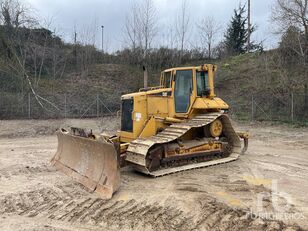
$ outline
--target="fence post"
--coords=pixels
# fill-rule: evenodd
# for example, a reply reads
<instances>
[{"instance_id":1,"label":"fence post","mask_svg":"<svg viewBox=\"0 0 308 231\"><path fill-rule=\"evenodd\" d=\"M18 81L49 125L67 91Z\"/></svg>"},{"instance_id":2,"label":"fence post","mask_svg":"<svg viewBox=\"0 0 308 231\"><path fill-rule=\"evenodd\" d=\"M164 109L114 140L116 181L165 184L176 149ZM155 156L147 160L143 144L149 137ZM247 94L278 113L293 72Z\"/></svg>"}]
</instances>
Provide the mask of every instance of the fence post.
<instances>
[{"instance_id":1,"label":"fence post","mask_svg":"<svg viewBox=\"0 0 308 231\"><path fill-rule=\"evenodd\" d=\"M291 120L293 123L294 119L294 96L292 91L291 96Z\"/></svg>"},{"instance_id":2,"label":"fence post","mask_svg":"<svg viewBox=\"0 0 308 231\"><path fill-rule=\"evenodd\" d=\"M31 119L31 95L32 94L28 93L28 118Z\"/></svg>"},{"instance_id":3,"label":"fence post","mask_svg":"<svg viewBox=\"0 0 308 231\"><path fill-rule=\"evenodd\" d=\"M97 92L96 102L97 100L97 119L99 116L99 95Z\"/></svg>"},{"instance_id":4,"label":"fence post","mask_svg":"<svg viewBox=\"0 0 308 231\"><path fill-rule=\"evenodd\" d=\"M252 94L251 101L251 120L253 123L254 119L254 112L255 114L254 109L254 97Z\"/></svg>"},{"instance_id":5,"label":"fence post","mask_svg":"<svg viewBox=\"0 0 308 231\"><path fill-rule=\"evenodd\" d=\"M64 116L66 119L67 113L67 97L65 93L64 98L64 105L65 103L64 108Z\"/></svg>"}]
</instances>

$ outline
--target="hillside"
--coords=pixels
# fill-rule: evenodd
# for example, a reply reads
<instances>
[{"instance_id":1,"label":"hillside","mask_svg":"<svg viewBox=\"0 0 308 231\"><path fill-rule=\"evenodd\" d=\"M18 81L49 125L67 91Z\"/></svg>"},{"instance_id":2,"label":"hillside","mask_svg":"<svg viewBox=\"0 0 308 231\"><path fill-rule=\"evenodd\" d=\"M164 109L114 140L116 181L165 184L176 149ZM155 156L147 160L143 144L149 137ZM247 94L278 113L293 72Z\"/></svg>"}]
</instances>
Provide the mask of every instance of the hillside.
<instances>
[{"instance_id":1,"label":"hillside","mask_svg":"<svg viewBox=\"0 0 308 231\"><path fill-rule=\"evenodd\" d=\"M216 83L217 93L231 105L233 114L239 119L274 120L290 122L291 120L298 121L307 121L308 117L308 100L307 77L302 66L298 65L283 66L275 49L261 53L245 54L229 58L218 62L219 69L217 74ZM252 117L252 112L255 115Z\"/></svg>"},{"instance_id":2,"label":"hillside","mask_svg":"<svg viewBox=\"0 0 308 231\"><path fill-rule=\"evenodd\" d=\"M2 97L0 118L44 118L67 117L89 117L106 114L114 113L120 109L120 96L125 93L138 91L143 85L143 72L139 65L115 63L99 63L89 64L85 70L75 70L71 68L66 71L61 78L51 78L47 75L41 77L39 81L34 82L33 88L40 97L39 101L43 104L41 106L30 90L21 93L11 88L2 87ZM245 119L290 121L293 112L293 120L302 121L307 121L308 108L307 89L305 91L305 77L297 69L281 69L276 61L275 50L261 53L245 54L214 61L218 66L218 71L216 77L216 94L231 105L231 115L237 119ZM153 85L158 85L160 69L150 69L149 82ZM198 65L209 61L195 60L186 65Z\"/></svg>"},{"instance_id":3,"label":"hillside","mask_svg":"<svg viewBox=\"0 0 308 231\"><path fill-rule=\"evenodd\" d=\"M39 84L32 85L34 89L45 109L44 111L41 106L37 101L32 92L27 91L23 94L3 89L0 107L1 110L0 117L16 118L21 117L28 117L29 96L30 98L31 118L46 118L61 117L65 116L70 117L91 116L96 115L97 104L96 106L97 97L99 97L101 114L119 111L120 103L120 95L126 93L135 91L142 87L143 81L142 77L143 73L136 68L127 65L117 64L95 64L86 72L75 72L67 73L60 79L44 78L40 80Z\"/></svg>"}]
</instances>

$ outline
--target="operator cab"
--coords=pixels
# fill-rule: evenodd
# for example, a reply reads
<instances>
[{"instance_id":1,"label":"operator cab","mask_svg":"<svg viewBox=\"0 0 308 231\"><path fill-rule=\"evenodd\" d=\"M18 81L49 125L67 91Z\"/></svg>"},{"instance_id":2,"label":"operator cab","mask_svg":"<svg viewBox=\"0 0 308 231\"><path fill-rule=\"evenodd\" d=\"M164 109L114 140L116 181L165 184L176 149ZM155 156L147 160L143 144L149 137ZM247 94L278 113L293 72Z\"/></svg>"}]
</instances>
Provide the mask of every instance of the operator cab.
<instances>
[{"instance_id":1,"label":"operator cab","mask_svg":"<svg viewBox=\"0 0 308 231\"><path fill-rule=\"evenodd\" d=\"M161 87L166 88L172 88L172 94L174 98L174 110L176 114L184 114L188 113L192 105L196 98L210 98L214 97L213 80L213 75L215 70L215 66L211 65L206 66L183 68L175 68L164 71L161 75L160 83Z\"/></svg>"}]
</instances>

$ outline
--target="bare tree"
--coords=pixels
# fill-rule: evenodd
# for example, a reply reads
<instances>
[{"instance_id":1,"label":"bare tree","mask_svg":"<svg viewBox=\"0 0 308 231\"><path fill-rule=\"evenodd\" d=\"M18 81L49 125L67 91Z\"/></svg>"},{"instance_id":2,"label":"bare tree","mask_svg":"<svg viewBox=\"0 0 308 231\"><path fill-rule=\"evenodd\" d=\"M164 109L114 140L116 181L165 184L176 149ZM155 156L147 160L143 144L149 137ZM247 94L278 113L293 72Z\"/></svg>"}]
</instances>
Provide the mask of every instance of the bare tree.
<instances>
[{"instance_id":1,"label":"bare tree","mask_svg":"<svg viewBox=\"0 0 308 231\"><path fill-rule=\"evenodd\" d=\"M20 61L19 63L22 65L22 70L26 69L25 68L26 60L28 56L28 51L27 47L21 46L26 39L28 41L31 34L27 36L23 36L22 33L19 33L19 29L23 26L30 27L37 23L30 13L31 8L22 3L18 0L4 0L0 2L0 22L3 26L4 34L2 39L3 47L6 53L7 61L14 63L14 59L17 54ZM11 78L18 78L21 85L21 90L23 94L24 88L24 73L21 71L19 75L11 75Z\"/></svg>"},{"instance_id":2,"label":"bare tree","mask_svg":"<svg viewBox=\"0 0 308 231\"><path fill-rule=\"evenodd\" d=\"M206 52L209 60L210 59L212 58L212 51L215 44L215 41L216 37L220 31L220 25L214 18L209 16L202 19L197 25L198 30L198 34L200 37L201 43L205 45L203 46L206 46Z\"/></svg>"},{"instance_id":3,"label":"bare tree","mask_svg":"<svg viewBox=\"0 0 308 231\"><path fill-rule=\"evenodd\" d=\"M301 49L302 56L307 56L308 48L308 0L276 0L275 4L272 11L272 19L279 25L282 32L286 32L287 29L292 26L296 27L304 33L304 39L302 40L298 37L299 46L302 50ZM301 41L304 41L304 44L301 44Z\"/></svg>"},{"instance_id":4,"label":"bare tree","mask_svg":"<svg viewBox=\"0 0 308 231\"><path fill-rule=\"evenodd\" d=\"M126 21L124 30L124 34L125 38L133 49L139 47L143 49L145 57L148 51L151 47L153 40L157 34L158 30L157 22L158 18L157 17L157 12L153 0L144 0L140 5L135 2L131 3L133 4L130 10L130 12L126 17Z\"/></svg>"},{"instance_id":5,"label":"bare tree","mask_svg":"<svg viewBox=\"0 0 308 231\"><path fill-rule=\"evenodd\" d=\"M94 20L89 24L84 24L83 26L79 26L79 30L74 32L75 36L76 36L74 40L76 40L75 47L76 70L81 71L81 76L87 76L89 69L89 68L94 62L94 60L96 52L95 46L96 36L96 30L98 27L97 19L95 17ZM77 36L78 34L78 38L77 40Z\"/></svg>"},{"instance_id":6,"label":"bare tree","mask_svg":"<svg viewBox=\"0 0 308 231\"><path fill-rule=\"evenodd\" d=\"M169 48L172 49L173 49L175 45L174 43L175 31L173 27L171 26L167 29L168 31L168 36L169 34L168 38L168 42L167 43Z\"/></svg>"},{"instance_id":7,"label":"bare tree","mask_svg":"<svg viewBox=\"0 0 308 231\"><path fill-rule=\"evenodd\" d=\"M144 57L147 57L148 51L150 48L153 41L153 40L157 34L158 30L157 23L158 18L157 17L157 13L153 0L144 0L140 6L140 11L139 9L140 15L139 14L140 30L140 34L141 38L139 38L141 42L142 50L143 48Z\"/></svg>"},{"instance_id":8,"label":"bare tree","mask_svg":"<svg viewBox=\"0 0 308 231\"><path fill-rule=\"evenodd\" d=\"M140 26L139 17L138 6L134 1L129 12L126 16L126 18L124 30L124 38L131 48L132 48L134 52L138 44L138 39L141 37L139 28Z\"/></svg>"},{"instance_id":9,"label":"bare tree","mask_svg":"<svg viewBox=\"0 0 308 231\"><path fill-rule=\"evenodd\" d=\"M297 62L300 63L300 68L302 75L298 75L297 79L298 83L302 82L304 86L304 114L308 116L308 67L307 63L308 55L308 0L276 0L275 4L272 11L272 19L280 26L280 30L283 34L282 40L280 46L286 49L281 49L289 54L292 50L291 58L293 59L297 56L299 58ZM295 62L293 65L294 66L298 65ZM285 54L280 55L285 57ZM285 68L284 66L281 68Z\"/></svg>"},{"instance_id":10,"label":"bare tree","mask_svg":"<svg viewBox=\"0 0 308 231\"><path fill-rule=\"evenodd\" d=\"M286 24L289 26L296 26L304 30L306 35L308 34L308 0L276 0L276 4L274 5L272 17L275 21L281 23L279 24L285 28L286 28Z\"/></svg>"},{"instance_id":11,"label":"bare tree","mask_svg":"<svg viewBox=\"0 0 308 231\"><path fill-rule=\"evenodd\" d=\"M182 55L184 50L186 41L187 41L187 37L190 23L190 19L188 13L188 4L187 0L182 0L181 5L181 7L177 17L176 26L176 31L179 42L181 54Z\"/></svg>"},{"instance_id":12,"label":"bare tree","mask_svg":"<svg viewBox=\"0 0 308 231\"><path fill-rule=\"evenodd\" d=\"M36 90L42 71L46 55L47 40L48 36L47 33L51 32L45 29L36 29L33 27L39 25L38 20L33 15L32 8L18 0L4 0L0 5L0 19L6 34L2 38L6 50L11 54L7 56L5 60L5 67L1 66L1 71L9 74L12 81L17 80L21 85L21 97L24 97L24 81L33 95L38 104L45 110L50 112L52 111L45 107L44 102L59 110L54 104L39 95ZM35 76L34 80L30 77L33 70L29 62L33 61L35 69ZM40 45L36 42L43 37L43 46L39 47Z\"/></svg>"},{"instance_id":13,"label":"bare tree","mask_svg":"<svg viewBox=\"0 0 308 231\"><path fill-rule=\"evenodd\" d=\"M33 14L33 8L25 4L18 0L3 0L1 3L0 7L1 9L0 20L3 25L10 26L17 28L21 26L24 26L31 27L38 24L37 23L36 19L32 16Z\"/></svg>"}]
</instances>

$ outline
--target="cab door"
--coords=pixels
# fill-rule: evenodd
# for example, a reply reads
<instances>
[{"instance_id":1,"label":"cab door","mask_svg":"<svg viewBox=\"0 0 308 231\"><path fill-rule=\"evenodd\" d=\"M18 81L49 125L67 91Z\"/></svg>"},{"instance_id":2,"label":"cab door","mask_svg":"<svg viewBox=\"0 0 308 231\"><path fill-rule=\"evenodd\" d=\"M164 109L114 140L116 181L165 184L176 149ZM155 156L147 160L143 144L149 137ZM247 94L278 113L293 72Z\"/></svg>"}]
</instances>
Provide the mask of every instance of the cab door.
<instances>
[{"instance_id":1,"label":"cab door","mask_svg":"<svg viewBox=\"0 0 308 231\"><path fill-rule=\"evenodd\" d=\"M191 105L191 97L193 89L193 71L194 70L191 69L187 70L177 70L175 75L174 86L174 101L175 113L187 113Z\"/></svg>"}]
</instances>

